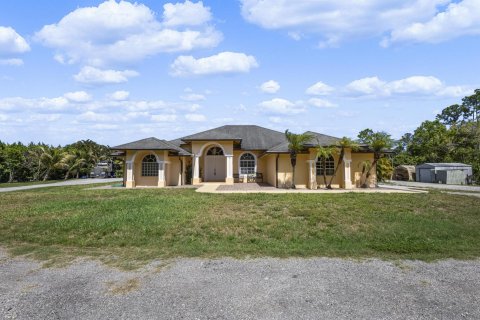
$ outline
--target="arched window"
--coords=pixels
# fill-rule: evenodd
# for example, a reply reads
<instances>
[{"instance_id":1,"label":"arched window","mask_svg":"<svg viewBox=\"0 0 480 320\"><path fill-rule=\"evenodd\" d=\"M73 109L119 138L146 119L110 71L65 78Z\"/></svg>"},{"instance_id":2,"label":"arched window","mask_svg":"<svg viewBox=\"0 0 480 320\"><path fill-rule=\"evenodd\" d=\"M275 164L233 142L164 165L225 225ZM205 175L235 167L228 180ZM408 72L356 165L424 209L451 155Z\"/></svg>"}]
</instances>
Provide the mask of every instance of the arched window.
<instances>
[{"instance_id":1,"label":"arched window","mask_svg":"<svg viewBox=\"0 0 480 320\"><path fill-rule=\"evenodd\" d=\"M323 166L324 162L324 158L322 157L318 158L316 162L316 175L319 176L323 176L324 174L324 170L326 170L325 173L327 175L333 175L335 166L335 162L333 156L331 156L326 159L325 164L325 169Z\"/></svg>"},{"instance_id":2,"label":"arched window","mask_svg":"<svg viewBox=\"0 0 480 320\"><path fill-rule=\"evenodd\" d=\"M214 147L210 148L207 152L207 155L224 155L223 150L219 147Z\"/></svg>"},{"instance_id":3,"label":"arched window","mask_svg":"<svg viewBox=\"0 0 480 320\"><path fill-rule=\"evenodd\" d=\"M256 160L254 155L250 153L245 153L240 156L239 170L239 174L244 175L251 174L255 174L256 164Z\"/></svg>"},{"instance_id":4,"label":"arched window","mask_svg":"<svg viewBox=\"0 0 480 320\"><path fill-rule=\"evenodd\" d=\"M152 154L149 154L144 157L142 161L142 176L158 176L158 172L159 168L156 157Z\"/></svg>"}]
</instances>

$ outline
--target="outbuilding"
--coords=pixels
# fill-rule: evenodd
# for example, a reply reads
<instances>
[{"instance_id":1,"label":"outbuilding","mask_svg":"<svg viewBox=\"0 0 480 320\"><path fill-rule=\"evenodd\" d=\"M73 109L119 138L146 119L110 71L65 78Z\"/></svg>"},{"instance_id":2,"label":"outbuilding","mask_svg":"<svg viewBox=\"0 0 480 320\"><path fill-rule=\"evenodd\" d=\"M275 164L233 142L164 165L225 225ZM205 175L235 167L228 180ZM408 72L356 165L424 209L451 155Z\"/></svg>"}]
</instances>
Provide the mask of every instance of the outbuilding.
<instances>
[{"instance_id":1,"label":"outbuilding","mask_svg":"<svg viewBox=\"0 0 480 320\"><path fill-rule=\"evenodd\" d=\"M431 183L454 184L470 184L472 173L472 166L467 164L459 163L424 163L416 166L416 181L419 182Z\"/></svg>"}]
</instances>

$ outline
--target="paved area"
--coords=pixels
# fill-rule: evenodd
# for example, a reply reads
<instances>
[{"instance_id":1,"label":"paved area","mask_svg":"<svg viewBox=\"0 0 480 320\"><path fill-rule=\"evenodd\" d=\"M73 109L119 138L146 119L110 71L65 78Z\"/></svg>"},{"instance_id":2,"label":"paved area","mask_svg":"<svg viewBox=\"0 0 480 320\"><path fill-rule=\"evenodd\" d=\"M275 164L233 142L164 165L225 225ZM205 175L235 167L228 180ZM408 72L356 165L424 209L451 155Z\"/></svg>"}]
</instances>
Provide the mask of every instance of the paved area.
<instances>
[{"instance_id":1,"label":"paved area","mask_svg":"<svg viewBox=\"0 0 480 320\"><path fill-rule=\"evenodd\" d=\"M302 259L274 259L270 258L247 260L221 259L215 260L179 259L166 264L158 261L136 272L122 272L91 261L80 261L67 267L44 269L39 263L18 258L10 259L0 250L0 319L247 319L480 319L480 260L470 261L449 260L432 263L404 261L394 263L377 260L358 261L324 258Z\"/></svg>"},{"instance_id":2,"label":"paved area","mask_svg":"<svg viewBox=\"0 0 480 320\"><path fill-rule=\"evenodd\" d=\"M40 184L24 186L12 187L0 188L0 192L4 192L17 191L33 189L51 187L71 186L76 185L84 185L101 183L118 182L122 181L122 178L111 178L107 179L73 179L59 182L43 184Z\"/></svg>"},{"instance_id":3,"label":"paved area","mask_svg":"<svg viewBox=\"0 0 480 320\"><path fill-rule=\"evenodd\" d=\"M267 184L251 183L236 183L233 185L228 185L224 183L204 183L195 191L203 193L323 193L334 194L355 192L358 193L422 193L427 191L417 190L410 188L399 186L384 186L377 188L356 188L347 190L345 189L331 189L333 190L319 189L313 190L304 188L292 189L288 189L276 188Z\"/></svg>"},{"instance_id":4,"label":"paved area","mask_svg":"<svg viewBox=\"0 0 480 320\"><path fill-rule=\"evenodd\" d=\"M393 180L388 182L389 185L400 186L412 188L422 188L420 189L426 188L446 190L463 191L469 191L480 192L480 186L460 185L451 185L431 183L426 183L407 181L397 181Z\"/></svg>"}]
</instances>

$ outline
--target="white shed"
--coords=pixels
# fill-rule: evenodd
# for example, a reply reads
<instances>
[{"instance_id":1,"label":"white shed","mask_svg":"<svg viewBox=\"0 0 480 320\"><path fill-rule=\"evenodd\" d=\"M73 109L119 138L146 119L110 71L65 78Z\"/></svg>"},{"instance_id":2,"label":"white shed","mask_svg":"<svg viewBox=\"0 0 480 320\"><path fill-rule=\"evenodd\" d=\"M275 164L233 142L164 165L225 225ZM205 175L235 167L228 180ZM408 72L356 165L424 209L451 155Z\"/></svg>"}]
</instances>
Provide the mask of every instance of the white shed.
<instances>
[{"instance_id":1,"label":"white shed","mask_svg":"<svg viewBox=\"0 0 480 320\"><path fill-rule=\"evenodd\" d=\"M416 181L419 182L433 183L454 184L467 184L469 179L472 174L472 166L467 164L457 163L424 163L416 166Z\"/></svg>"}]
</instances>

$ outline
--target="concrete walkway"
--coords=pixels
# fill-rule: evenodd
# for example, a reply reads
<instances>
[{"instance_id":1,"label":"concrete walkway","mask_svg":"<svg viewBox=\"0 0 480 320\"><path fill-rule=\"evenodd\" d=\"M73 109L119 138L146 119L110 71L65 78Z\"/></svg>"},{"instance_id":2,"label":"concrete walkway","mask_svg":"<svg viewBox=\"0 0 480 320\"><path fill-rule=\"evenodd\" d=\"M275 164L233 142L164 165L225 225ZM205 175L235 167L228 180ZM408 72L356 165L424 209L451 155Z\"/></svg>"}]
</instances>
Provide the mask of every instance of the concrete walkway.
<instances>
[{"instance_id":1,"label":"concrete walkway","mask_svg":"<svg viewBox=\"0 0 480 320\"><path fill-rule=\"evenodd\" d=\"M224 183L204 183L195 191L202 193L218 193L222 194L235 193L269 193L273 194L282 193L313 193L318 194L322 193L329 194L354 193L425 193L428 191L414 190L404 187L396 187L392 186L366 189L362 188L348 189L335 189L331 190L321 189L317 189L313 190L309 189L286 189L276 188L269 185L261 185L254 183L242 184L244 183L239 183L232 185L227 185Z\"/></svg>"},{"instance_id":2,"label":"concrete walkway","mask_svg":"<svg viewBox=\"0 0 480 320\"><path fill-rule=\"evenodd\" d=\"M0 192L6 192L26 190L32 189L52 187L72 186L79 185L99 184L100 183L121 182L123 178L112 178L108 179L75 179L58 182L52 183L41 184L37 184L25 186L12 187L0 188Z\"/></svg>"}]
</instances>

